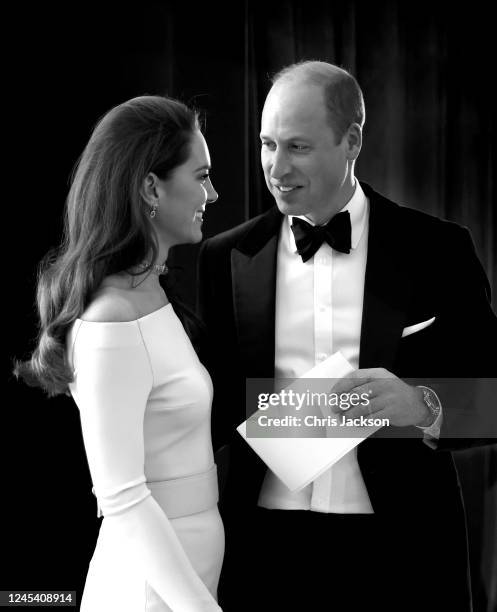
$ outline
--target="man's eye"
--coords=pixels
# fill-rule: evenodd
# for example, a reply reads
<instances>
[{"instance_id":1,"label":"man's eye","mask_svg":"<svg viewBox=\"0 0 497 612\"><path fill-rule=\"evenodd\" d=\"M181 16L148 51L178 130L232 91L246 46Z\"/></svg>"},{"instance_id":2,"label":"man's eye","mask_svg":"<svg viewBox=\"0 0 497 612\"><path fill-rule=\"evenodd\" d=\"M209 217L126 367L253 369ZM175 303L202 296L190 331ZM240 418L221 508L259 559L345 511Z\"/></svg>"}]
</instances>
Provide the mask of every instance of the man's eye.
<instances>
[{"instance_id":1,"label":"man's eye","mask_svg":"<svg viewBox=\"0 0 497 612\"><path fill-rule=\"evenodd\" d=\"M206 174L201 175L200 178L201 181L204 182L210 177L209 173L204 173Z\"/></svg>"},{"instance_id":2,"label":"man's eye","mask_svg":"<svg viewBox=\"0 0 497 612\"><path fill-rule=\"evenodd\" d=\"M297 151L304 151L308 149L308 146L306 145L298 144L294 144L290 147Z\"/></svg>"},{"instance_id":3,"label":"man's eye","mask_svg":"<svg viewBox=\"0 0 497 612\"><path fill-rule=\"evenodd\" d=\"M261 143L261 147L265 147L271 150L274 150L275 148L275 147L274 143L270 142L262 141Z\"/></svg>"}]
</instances>

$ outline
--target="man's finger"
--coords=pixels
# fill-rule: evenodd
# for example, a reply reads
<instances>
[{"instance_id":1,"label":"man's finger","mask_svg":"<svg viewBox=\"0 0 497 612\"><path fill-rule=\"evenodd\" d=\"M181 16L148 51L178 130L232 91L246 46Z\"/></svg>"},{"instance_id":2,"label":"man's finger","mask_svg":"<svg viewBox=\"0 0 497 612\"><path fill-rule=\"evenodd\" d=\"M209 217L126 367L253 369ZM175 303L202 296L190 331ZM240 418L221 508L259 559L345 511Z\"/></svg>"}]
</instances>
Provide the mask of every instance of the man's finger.
<instances>
[{"instance_id":1,"label":"man's finger","mask_svg":"<svg viewBox=\"0 0 497 612\"><path fill-rule=\"evenodd\" d=\"M371 369L358 369L338 381L333 387L333 392L338 394L343 393L348 393L357 386L374 379Z\"/></svg>"},{"instance_id":2,"label":"man's finger","mask_svg":"<svg viewBox=\"0 0 497 612\"><path fill-rule=\"evenodd\" d=\"M342 392L339 394L340 400L339 404L333 407L333 412L340 413L345 411L348 412L353 408L358 406L367 404L372 398L374 396L379 394L375 389L373 385L375 385L375 381L371 381L366 384L358 384L362 381L357 381L358 385L349 392Z\"/></svg>"},{"instance_id":3,"label":"man's finger","mask_svg":"<svg viewBox=\"0 0 497 612\"><path fill-rule=\"evenodd\" d=\"M384 399L380 397L372 397L371 399L356 406L351 407L349 410L342 412L342 415L346 418L355 418L363 416L366 417L374 416L376 418L378 412L383 410L386 406Z\"/></svg>"}]
</instances>

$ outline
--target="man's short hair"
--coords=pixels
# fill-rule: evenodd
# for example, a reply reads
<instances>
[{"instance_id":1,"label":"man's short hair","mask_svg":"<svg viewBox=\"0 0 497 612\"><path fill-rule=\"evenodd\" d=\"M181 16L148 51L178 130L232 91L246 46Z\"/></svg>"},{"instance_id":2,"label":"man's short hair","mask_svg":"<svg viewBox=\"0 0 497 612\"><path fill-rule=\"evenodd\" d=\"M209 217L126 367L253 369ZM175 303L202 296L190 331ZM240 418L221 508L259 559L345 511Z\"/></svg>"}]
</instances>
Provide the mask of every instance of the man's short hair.
<instances>
[{"instance_id":1,"label":"man's short hair","mask_svg":"<svg viewBox=\"0 0 497 612\"><path fill-rule=\"evenodd\" d=\"M322 87L329 121L339 143L348 128L352 123L356 123L363 127L365 120L365 108L363 95L359 85L356 80L348 71L330 63L310 60L300 62L287 66L274 75L271 80L274 85L281 81L291 81L296 80Z\"/></svg>"}]
</instances>

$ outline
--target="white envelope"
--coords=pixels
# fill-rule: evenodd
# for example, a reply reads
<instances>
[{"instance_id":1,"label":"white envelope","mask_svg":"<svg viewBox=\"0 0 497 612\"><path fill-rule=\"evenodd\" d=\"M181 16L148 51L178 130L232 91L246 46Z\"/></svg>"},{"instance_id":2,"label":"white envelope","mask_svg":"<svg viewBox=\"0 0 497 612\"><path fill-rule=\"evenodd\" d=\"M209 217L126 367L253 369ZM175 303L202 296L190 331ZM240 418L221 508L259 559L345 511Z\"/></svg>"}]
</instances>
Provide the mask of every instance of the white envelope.
<instances>
[{"instance_id":1,"label":"white envelope","mask_svg":"<svg viewBox=\"0 0 497 612\"><path fill-rule=\"evenodd\" d=\"M314 480L371 434L378 430L381 426L367 426L355 428L359 437L344 437L330 438L325 437L303 438L298 437L288 438L275 438L247 437L247 420L236 428L244 439L281 481L292 491L298 491ZM337 379L349 375L354 369L341 353L337 352L306 373L300 378L324 378Z\"/></svg>"}]
</instances>

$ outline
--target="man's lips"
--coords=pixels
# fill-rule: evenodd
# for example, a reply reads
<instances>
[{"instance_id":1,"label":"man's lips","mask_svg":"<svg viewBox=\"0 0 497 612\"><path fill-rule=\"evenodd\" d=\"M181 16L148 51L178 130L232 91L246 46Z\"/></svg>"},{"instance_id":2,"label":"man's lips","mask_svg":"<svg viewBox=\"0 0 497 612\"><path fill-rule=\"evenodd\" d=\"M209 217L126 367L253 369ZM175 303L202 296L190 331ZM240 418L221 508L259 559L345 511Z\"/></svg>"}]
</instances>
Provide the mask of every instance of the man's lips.
<instances>
[{"instance_id":1,"label":"man's lips","mask_svg":"<svg viewBox=\"0 0 497 612\"><path fill-rule=\"evenodd\" d=\"M301 187L300 185L274 185L273 183L273 187L279 191L281 193L290 193Z\"/></svg>"}]
</instances>

